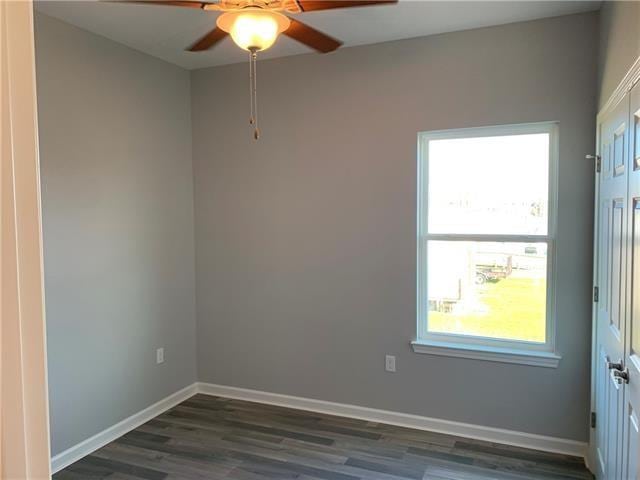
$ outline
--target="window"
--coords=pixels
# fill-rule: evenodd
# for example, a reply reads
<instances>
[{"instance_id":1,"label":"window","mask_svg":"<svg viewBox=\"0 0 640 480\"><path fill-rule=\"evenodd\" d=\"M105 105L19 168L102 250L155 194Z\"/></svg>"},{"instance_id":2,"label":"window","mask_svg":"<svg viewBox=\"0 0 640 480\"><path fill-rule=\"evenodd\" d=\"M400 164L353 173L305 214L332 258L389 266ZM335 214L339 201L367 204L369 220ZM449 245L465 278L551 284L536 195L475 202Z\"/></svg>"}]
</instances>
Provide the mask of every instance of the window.
<instances>
[{"instance_id":1,"label":"window","mask_svg":"<svg viewBox=\"0 0 640 480\"><path fill-rule=\"evenodd\" d=\"M542 366L557 366L560 357L554 353L553 264L555 220L555 185L557 157L557 124L545 123L419 133L418 240L418 335L413 345L415 352L459 356Z\"/></svg>"}]
</instances>

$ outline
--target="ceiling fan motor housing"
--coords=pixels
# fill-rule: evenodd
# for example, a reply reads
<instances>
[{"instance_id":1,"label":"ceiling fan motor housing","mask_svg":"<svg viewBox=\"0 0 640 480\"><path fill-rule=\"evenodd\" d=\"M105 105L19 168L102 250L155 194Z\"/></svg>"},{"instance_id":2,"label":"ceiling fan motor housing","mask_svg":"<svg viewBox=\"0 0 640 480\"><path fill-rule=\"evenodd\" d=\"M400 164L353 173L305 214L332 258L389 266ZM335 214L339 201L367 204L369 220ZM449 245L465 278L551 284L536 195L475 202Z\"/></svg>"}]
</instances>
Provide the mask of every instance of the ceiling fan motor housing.
<instances>
[{"instance_id":1,"label":"ceiling fan motor housing","mask_svg":"<svg viewBox=\"0 0 640 480\"><path fill-rule=\"evenodd\" d=\"M276 11L280 10L290 13L300 13L302 10L297 0L221 0L214 3L210 3L203 6L204 10L216 10L229 11L248 8L262 8L266 10Z\"/></svg>"}]
</instances>

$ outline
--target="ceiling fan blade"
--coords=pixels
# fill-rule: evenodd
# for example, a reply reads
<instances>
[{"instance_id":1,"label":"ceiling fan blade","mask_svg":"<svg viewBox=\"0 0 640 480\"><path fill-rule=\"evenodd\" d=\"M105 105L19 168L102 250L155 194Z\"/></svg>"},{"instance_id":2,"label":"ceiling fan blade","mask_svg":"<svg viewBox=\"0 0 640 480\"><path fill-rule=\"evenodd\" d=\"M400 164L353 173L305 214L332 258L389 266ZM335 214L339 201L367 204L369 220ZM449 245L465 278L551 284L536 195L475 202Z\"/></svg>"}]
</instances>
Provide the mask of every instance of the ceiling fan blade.
<instances>
[{"instance_id":1,"label":"ceiling fan blade","mask_svg":"<svg viewBox=\"0 0 640 480\"><path fill-rule=\"evenodd\" d=\"M341 46L343 43L335 39L293 18L289 18L291 23L288 29L283 32L283 34L304 44L322 53L327 53L335 50Z\"/></svg>"},{"instance_id":2,"label":"ceiling fan blade","mask_svg":"<svg viewBox=\"0 0 640 480\"><path fill-rule=\"evenodd\" d=\"M200 9L211 8L216 4L205 1L175 0L102 0L108 3L133 4L168 6L173 6Z\"/></svg>"},{"instance_id":3,"label":"ceiling fan blade","mask_svg":"<svg viewBox=\"0 0 640 480\"><path fill-rule=\"evenodd\" d=\"M302 12L346 8L370 6L390 4L394 4L398 2L398 0L295 0Z\"/></svg>"},{"instance_id":4,"label":"ceiling fan blade","mask_svg":"<svg viewBox=\"0 0 640 480\"><path fill-rule=\"evenodd\" d=\"M229 34L217 27L210 31L202 37L196 42L187 49L189 51L195 52L207 50L226 37Z\"/></svg>"}]
</instances>

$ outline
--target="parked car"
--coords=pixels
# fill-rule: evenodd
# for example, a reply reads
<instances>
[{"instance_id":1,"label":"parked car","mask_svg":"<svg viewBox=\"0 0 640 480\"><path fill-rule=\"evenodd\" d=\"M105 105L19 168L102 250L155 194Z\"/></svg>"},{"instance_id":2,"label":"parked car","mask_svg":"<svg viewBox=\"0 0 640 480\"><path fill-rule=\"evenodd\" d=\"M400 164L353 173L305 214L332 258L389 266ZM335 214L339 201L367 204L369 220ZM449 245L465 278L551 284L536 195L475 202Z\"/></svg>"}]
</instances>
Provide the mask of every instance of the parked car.
<instances>
[{"instance_id":1,"label":"parked car","mask_svg":"<svg viewBox=\"0 0 640 480\"><path fill-rule=\"evenodd\" d=\"M488 281L497 281L506 278L512 273L513 263L513 259L511 255L488 254L477 254L475 282L478 285L484 284Z\"/></svg>"}]
</instances>

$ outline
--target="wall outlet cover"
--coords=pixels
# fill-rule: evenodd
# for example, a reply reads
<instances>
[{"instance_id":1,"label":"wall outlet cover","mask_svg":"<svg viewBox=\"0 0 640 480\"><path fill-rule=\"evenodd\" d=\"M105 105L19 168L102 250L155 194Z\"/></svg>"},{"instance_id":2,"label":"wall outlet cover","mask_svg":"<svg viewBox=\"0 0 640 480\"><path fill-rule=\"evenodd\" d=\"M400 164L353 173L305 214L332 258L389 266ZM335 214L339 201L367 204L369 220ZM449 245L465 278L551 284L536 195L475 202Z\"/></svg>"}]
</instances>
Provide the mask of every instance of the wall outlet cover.
<instances>
[{"instance_id":1,"label":"wall outlet cover","mask_svg":"<svg viewBox=\"0 0 640 480\"><path fill-rule=\"evenodd\" d=\"M158 348L156 351L156 360L157 364L165 363L164 362L164 348Z\"/></svg>"},{"instance_id":2,"label":"wall outlet cover","mask_svg":"<svg viewBox=\"0 0 640 480\"><path fill-rule=\"evenodd\" d=\"M386 355L385 360L385 370L388 372L396 372L396 357L391 355Z\"/></svg>"}]
</instances>

